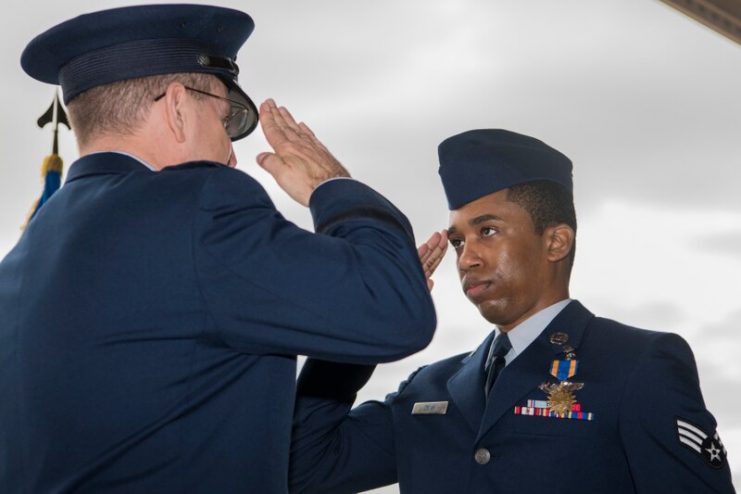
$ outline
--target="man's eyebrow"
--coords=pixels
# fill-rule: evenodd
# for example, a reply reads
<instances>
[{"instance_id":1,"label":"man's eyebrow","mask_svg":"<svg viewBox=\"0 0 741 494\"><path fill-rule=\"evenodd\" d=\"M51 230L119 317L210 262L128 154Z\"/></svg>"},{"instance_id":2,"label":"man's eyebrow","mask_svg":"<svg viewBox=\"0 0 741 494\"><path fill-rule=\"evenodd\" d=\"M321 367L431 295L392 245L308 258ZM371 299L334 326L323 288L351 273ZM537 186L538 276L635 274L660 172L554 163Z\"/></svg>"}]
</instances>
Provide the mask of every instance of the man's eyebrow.
<instances>
[{"instance_id":1,"label":"man's eyebrow","mask_svg":"<svg viewBox=\"0 0 741 494\"><path fill-rule=\"evenodd\" d=\"M487 221L492 221L490 220L498 221L502 221L502 218L496 215L492 214L485 214L476 217L468 221L469 225L474 226L478 225ZM455 226L449 226L447 230L449 236L457 233L458 231Z\"/></svg>"},{"instance_id":2,"label":"man's eyebrow","mask_svg":"<svg viewBox=\"0 0 741 494\"><path fill-rule=\"evenodd\" d=\"M502 221L503 220L499 217L493 214L486 214L479 216L469 220L469 225L474 226L490 220Z\"/></svg>"}]
</instances>

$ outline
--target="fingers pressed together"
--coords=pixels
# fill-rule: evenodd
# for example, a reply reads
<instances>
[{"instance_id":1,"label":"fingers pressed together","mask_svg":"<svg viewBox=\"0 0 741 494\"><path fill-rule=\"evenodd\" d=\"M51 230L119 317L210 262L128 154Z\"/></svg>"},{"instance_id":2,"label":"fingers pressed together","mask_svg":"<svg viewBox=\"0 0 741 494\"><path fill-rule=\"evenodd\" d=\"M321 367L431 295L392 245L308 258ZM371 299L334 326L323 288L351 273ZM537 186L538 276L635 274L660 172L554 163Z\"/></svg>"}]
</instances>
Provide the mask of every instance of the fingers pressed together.
<instances>
[{"instance_id":1,"label":"fingers pressed together","mask_svg":"<svg viewBox=\"0 0 741 494\"><path fill-rule=\"evenodd\" d=\"M279 106L271 99L267 99L260 107L260 120L263 132L273 151L259 153L256 159L259 165L271 174L280 186L294 199L303 205L307 205L313 190L323 182L336 177L349 177L349 174L330 152L316 137L312 130L304 122L298 123L287 109Z\"/></svg>"},{"instance_id":2,"label":"fingers pressed together","mask_svg":"<svg viewBox=\"0 0 741 494\"><path fill-rule=\"evenodd\" d=\"M431 237L423 244L418 247L418 254L426 277L428 281L429 288L431 289L433 284L431 277L443 258L446 252L448 244L447 239L447 230L433 233Z\"/></svg>"}]
</instances>

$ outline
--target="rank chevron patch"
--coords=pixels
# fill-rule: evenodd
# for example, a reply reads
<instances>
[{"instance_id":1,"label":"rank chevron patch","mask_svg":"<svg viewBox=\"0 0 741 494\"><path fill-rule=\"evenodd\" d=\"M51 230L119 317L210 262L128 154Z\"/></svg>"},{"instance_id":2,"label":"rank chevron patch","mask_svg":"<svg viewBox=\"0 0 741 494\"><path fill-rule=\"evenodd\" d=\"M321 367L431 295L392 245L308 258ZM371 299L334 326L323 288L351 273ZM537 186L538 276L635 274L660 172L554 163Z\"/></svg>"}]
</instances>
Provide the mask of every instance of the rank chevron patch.
<instances>
[{"instance_id":1,"label":"rank chevron patch","mask_svg":"<svg viewBox=\"0 0 741 494\"><path fill-rule=\"evenodd\" d=\"M698 427L683 419L677 418L676 420L678 439L683 445L693 450L705 459L708 465L714 468L721 468L725 465L727 453L725 448L716 431L712 436L707 434Z\"/></svg>"}]
</instances>

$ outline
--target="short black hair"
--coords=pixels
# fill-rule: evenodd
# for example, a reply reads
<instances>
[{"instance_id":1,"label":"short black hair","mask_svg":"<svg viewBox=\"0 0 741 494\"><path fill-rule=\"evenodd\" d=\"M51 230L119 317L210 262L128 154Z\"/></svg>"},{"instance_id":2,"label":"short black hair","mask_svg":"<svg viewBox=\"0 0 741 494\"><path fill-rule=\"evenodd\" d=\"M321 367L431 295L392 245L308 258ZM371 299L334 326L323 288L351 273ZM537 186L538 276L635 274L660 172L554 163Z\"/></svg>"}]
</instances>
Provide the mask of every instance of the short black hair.
<instances>
[{"instance_id":1,"label":"short black hair","mask_svg":"<svg viewBox=\"0 0 741 494\"><path fill-rule=\"evenodd\" d=\"M511 186L508 190L507 200L517 204L528 212L532 220L537 234L541 236L547 227L562 224L569 225L576 233L577 227L577 221L572 193L560 184L546 180L539 180ZM569 255L569 266L573 265L576 245L575 240Z\"/></svg>"}]
</instances>

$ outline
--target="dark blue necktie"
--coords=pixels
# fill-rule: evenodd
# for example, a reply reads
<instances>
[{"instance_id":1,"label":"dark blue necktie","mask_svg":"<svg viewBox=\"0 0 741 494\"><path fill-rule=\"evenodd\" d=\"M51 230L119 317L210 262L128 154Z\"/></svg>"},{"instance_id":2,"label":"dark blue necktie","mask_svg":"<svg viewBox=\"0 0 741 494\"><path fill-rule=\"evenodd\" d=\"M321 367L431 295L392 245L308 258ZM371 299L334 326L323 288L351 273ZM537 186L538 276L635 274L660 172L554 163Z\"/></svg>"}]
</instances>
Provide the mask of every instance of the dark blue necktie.
<instances>
[{"instance_id":1,"label":"dark blue necktie","mask_svg":"<svg viewBox=\"0 0 741 494\"><path fill-rule=\"evenodd\" d=\"M485 395L488 398L490 391L496 380L499 374L505 365L505 355L511 350L512 346L510 341L506 333L500 333L495 339L485 367L486 374Z\"/></svg>"}]
</instances>

